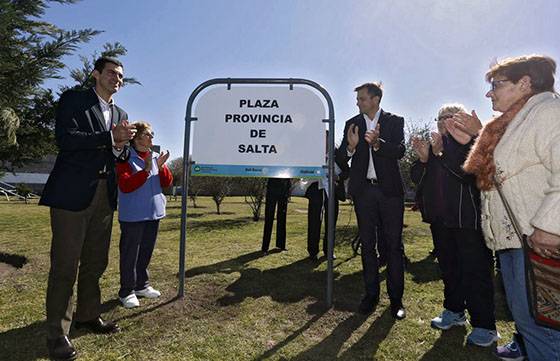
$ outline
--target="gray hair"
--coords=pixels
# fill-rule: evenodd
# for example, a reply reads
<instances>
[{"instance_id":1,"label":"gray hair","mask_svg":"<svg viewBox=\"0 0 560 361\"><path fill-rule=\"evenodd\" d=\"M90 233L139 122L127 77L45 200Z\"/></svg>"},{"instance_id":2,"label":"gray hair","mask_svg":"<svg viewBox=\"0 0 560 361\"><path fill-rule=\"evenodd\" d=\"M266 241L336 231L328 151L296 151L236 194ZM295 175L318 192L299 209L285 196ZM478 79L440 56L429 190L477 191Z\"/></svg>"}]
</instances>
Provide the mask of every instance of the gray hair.
<instances>
[{"instance_id":1,"label":"gray hair","mask_svg":"<svg viewBox=\"0 0 560 361\"><path fill-rule=\"evenodd\" d=\"M448 115L452 115L458 113L463 112L467 113L467 110L463 104L457 103L449 103L441 106L438 112L438 114L437 118L439 119L443 116Z\"/></svg>"}]
</instances>

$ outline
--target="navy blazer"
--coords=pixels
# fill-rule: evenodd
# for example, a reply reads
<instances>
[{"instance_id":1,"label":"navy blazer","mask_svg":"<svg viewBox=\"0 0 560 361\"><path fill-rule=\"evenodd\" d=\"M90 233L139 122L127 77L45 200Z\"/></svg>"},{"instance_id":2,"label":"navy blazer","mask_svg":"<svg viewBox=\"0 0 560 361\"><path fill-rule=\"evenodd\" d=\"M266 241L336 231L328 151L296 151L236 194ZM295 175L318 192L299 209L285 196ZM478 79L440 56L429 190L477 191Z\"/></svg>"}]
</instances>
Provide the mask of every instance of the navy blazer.
<instances>
[{"instance_id":1,"label":"navy blazer","mask_svg":"<svg viewBox=\"0 0 560 361\"><path fill-rule=\"evenodd\" d=\"M69 90L63 93L60 98L56 114L55 136L59 150L54 167L48 179L42 194L39 204L72 211L78 211L83 210L89 206L94 196L101 173L106 172L109 202L112 208L116 210L117 202L117 184L115 168L116 159L112 151L112 144L110 132L107 128L97 96L92 88L86 91ZM117 106L113 106L112 119L112 124L115 125L128 118L126 112ZM124 159L128 155L128 148L120 155Z\"/></svg>"},{"instance_id":2,"label":"navy blazer","mask_svg":"<svg viewBox=\"0 0 560 361\"><path fill-rule=\"evenodd\" d=\"M404 129L404 118L381 110L378 123L380 127L380 148L376 151L365 141L364 136L367 129L366 122L363 114L357 115L347 121L344 130L343 140L336 154L337 159L339 163L347 163L350 158L352 158L350 170L349 189L349 195L358 196L367 184L366 180L369 161L369 151L372 155L378 182L384 194L388 196L404 196L404 191L403 184L398 162L405 154ZM347 152L347 134L349 127L353 124L358 125L359 142L352 157L348 157Z\"/></svg>"}]
</instances>

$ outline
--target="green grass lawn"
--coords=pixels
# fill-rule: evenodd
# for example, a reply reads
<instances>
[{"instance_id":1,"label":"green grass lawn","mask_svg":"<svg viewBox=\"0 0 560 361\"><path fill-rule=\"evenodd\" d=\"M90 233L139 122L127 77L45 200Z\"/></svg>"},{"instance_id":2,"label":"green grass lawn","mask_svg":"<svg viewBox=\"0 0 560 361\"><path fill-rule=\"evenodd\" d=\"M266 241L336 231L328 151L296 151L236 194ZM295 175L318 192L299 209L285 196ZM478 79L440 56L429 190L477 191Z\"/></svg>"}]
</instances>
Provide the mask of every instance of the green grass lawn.
<instances>
[{"instance_id":1,"label":"green grass lawn","mask_svg":"<svg viewBox=\"0 0 560 361\"><path fill-rule=\"evenodd\" d=\"M260 249L263 221L253 222L243 198L231 197L225 200L221 215L215 214L215 208L210 198L199 198L199 208L188 210L186 297L177 300L180 202L169 202L168 217L162 221L158 241L150 267L152 284L163 292L159 300L141 300L141 307L131 310L122 309L117 298L119 283L118 256L119 226L115 220L109 266L101 281L104 317L118 321L124 332L110 336L96 335L73 330L71 336L82 360L457 360L494 360L490 350L464 345L470 326L442 332L430 328L430 319L441 311L442 289L437 264L429 255L432 245L428 227L422 223L418 212L406 211L404 235L406 252L411 261L406 273L404 303L407 309L407 319L397 322L391 318L384 280L380 303L374 314L366 317L355 312L362 295L361 257L353 255L350 242L357 232L353 210L349 204L341 205L337 234L333 309L325 310L326 261L313 263L306 259L306 199L294 198L288 207L287 234L288 251L261 256ZM3 273L0 279L0 360L46 360L44 300L49 266L50 230L48 208L35 205L2 202L0 206L0 253L26 256L27 262L22 268ZM504 342L510 338L513 328L501 289L497 286L496 296L498 327Z\"/></svg>"}]
</instances>

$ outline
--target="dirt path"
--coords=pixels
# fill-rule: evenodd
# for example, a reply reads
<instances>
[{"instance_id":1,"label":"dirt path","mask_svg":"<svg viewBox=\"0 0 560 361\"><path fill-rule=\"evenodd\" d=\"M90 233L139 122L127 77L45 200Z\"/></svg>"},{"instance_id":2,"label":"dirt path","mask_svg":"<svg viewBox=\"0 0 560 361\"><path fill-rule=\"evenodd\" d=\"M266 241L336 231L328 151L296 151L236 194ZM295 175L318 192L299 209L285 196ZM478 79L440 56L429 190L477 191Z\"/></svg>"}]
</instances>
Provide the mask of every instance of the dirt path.
<instances>
[{"instance_id":1,"label":"dirt path","mask_svg":"<svg viewBox=\"0 0 560 361\"><path fill-rule=\"evenodd\" d=\"M0 262L0 279L2 279L2 278L16 268L8 264Z\"/></svg>"}]
</instances>

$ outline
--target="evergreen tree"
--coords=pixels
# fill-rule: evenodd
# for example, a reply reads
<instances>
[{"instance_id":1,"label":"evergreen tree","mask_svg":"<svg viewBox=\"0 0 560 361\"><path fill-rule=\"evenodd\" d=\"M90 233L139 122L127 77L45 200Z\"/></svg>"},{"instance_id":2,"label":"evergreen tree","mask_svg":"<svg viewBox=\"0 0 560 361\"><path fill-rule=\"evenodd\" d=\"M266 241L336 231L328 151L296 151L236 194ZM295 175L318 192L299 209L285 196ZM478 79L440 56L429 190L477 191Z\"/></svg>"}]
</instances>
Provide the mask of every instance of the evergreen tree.
<instances>
[{"instance_id":1,"label":"evergreen tree","mask_svg":"<svg viewBox=\"0 0 560 361\"><path fill-rule=\"evenodd\" d=\"M0 167L0 171L10 171L29 162L40 160L45 155L54 153L56 149L54 138L55 108L59 94L53 94L52 90L43 88L44 82L49 79L61 79L60 71L66 66L62 61L65 56L75 53L79 46L102 32L94 29L70 30L63 30L52 24L41 20L49 3L72 4L77 0L0 0L0 85ZM71 70L71 76L75 82L74 88L86 88L92 85L91 74L94 62L82 56L83 68ZM105 45L101 55L118 56L126 54L126 49L119 43ZM135 79L128 78L125 83L138 83ZM64 86L61 91L69 88Z\"/></svg>"}]
</instances>

